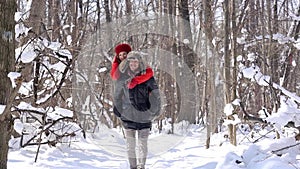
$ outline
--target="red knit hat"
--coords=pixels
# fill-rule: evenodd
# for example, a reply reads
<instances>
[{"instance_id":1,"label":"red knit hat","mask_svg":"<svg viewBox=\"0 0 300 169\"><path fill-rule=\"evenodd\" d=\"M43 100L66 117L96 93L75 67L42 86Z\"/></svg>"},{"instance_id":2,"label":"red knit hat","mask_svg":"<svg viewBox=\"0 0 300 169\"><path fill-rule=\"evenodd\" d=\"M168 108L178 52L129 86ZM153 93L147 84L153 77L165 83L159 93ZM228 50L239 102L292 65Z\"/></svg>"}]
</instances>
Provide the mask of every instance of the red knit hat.
<instances>
[{"instance_id":1,"label":"red knit hat","mask_svg":"<svg viewBox=\"0 0 300 169\"><path fill-rule=\"evenodd\" d=\"M117 56L119 55L119 53L124 51L128 53L132 50L130 45L125 43L121 44L120 44L115 47L115 51Z\"/></svg>"}]
</instances>

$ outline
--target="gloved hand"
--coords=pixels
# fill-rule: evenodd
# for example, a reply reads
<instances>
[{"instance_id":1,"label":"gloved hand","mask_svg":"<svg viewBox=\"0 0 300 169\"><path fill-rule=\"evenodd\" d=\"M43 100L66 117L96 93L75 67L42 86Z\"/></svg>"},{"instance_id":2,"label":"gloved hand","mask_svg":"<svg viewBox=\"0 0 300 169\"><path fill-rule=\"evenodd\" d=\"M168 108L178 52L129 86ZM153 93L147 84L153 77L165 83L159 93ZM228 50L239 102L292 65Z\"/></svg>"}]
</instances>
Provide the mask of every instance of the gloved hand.
<instances>
[{"instance_id":1,"label":"gloved hand","mask_svg":"<svg viewBox=\"0 0 300 169\"><path fill-rule=\"evenodd\" d=\"M127 70L129 64L127 59L123 60L119 65L119 70L122 74L123 73Z\"/></svg>"}]
</instances>

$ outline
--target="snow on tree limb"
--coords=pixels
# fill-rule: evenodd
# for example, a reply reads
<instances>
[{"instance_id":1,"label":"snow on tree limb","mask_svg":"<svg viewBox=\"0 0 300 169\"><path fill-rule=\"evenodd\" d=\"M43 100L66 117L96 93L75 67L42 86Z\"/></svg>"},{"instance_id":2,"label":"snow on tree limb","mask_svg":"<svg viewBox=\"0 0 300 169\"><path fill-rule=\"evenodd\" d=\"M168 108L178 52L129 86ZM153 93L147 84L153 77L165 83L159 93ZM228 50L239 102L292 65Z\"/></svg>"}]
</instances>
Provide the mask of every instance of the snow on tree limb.
<instances>
[{"instance_id":1,"label":"snow on tree limb","mask_svg":"<svg viewBox=\"0 0 300 169\"><path fill-rule=\"evenodd\" d=\"M263 86L271 86L275 89L280 90L283 94L287 96L293 100L298 103L300 103L300 97L295 94L290 92L281 86L273 82L270 82L270 77L262 74L257 66L252 66L254 67L250 67L242 69L241 72L245 78L247 78L251 80L251 81L255 81L258 85Z\"/></svg>"}]
</instances>

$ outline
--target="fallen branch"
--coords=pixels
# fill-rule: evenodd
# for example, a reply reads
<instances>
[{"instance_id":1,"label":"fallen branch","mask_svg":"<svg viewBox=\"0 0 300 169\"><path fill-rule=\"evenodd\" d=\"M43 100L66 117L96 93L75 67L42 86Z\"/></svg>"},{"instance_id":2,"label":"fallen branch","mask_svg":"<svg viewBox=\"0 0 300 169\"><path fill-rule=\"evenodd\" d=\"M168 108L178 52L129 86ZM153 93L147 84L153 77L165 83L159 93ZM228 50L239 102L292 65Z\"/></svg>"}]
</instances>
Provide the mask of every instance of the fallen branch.
<instances>
[{"instance_id":1,"label":"fallen branch","mask_svg":"<svg viewBox=\"0 0 300 169\"><path fill-rule=\"evenodd\" d=\"M246 112L245 108L242 102L240 102L240 105L241 109L243 112L245 116L244 119L247 120L256 122L265 123L266 125L267 122L261 118L253 116L252 116Z\"/></svg>"},{"instance_id":2,"label":"fallen branch","mask_svg":"<svg viewBox=\"0 0 300 169\"><path fill-rule=\"evenodd\" d=\"M286 149L287 149L300 145L300 143L296 143L298 144L291 145L281 148L277 150L272 151L272 153L276 154L277 153Z\"/></svg>"}]
</instances>

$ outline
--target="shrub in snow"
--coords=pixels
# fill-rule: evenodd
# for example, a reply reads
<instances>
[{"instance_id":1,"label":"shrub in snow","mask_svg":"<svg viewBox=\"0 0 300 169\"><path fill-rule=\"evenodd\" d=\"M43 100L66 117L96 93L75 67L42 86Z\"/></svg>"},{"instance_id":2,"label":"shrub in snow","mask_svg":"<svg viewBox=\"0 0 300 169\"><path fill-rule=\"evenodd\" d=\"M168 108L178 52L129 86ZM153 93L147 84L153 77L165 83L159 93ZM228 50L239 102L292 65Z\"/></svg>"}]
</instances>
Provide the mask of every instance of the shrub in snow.
<instances>
[{"instance_id":1,"label":"shrub in snow","mask_svg":"<svg viewBox=\"0 0 300 169\"><path fill-rule=\"evenodd\" d=\"M56 107L54 109L46 111L43 109L39 109L35 108L28 104L22 102L17 108L23 112L21 118L22 119L16 119L14 125L15 130L20 134L20 137L14 138L10 140L10 146L15 148L20 147L24 147L29 145L48 144L51 146L55 146L58 143L70 143L71 141L75 141L83 137L83 132L81 128L77 123L73 122L73 112L64 108ZM39 112L40 118L29 112L35 112L35 113Z\"/></svg>"}]
</instances>

